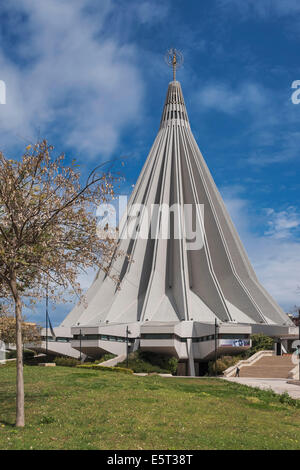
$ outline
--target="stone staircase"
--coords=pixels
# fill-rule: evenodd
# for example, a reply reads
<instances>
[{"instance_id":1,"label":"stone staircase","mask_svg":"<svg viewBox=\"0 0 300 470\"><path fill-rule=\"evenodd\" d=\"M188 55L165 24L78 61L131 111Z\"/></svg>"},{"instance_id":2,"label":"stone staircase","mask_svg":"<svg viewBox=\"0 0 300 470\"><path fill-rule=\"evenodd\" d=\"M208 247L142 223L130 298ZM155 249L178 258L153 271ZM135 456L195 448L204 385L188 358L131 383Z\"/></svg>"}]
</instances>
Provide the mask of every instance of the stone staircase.
<instances>
[{"instance_id":1,"label":"stone staircase","mask_svg":"<svg viewBox=\"0 0 300 470\"><path fill-rule=\"evenodd\" d=\"M252 364L246 367L241 366L240 371L240 377L265 378L290 378L292 370L295 366L292 361L291 355L277 356L264 356L260 358Z\"/></svg>"}]
</instances>

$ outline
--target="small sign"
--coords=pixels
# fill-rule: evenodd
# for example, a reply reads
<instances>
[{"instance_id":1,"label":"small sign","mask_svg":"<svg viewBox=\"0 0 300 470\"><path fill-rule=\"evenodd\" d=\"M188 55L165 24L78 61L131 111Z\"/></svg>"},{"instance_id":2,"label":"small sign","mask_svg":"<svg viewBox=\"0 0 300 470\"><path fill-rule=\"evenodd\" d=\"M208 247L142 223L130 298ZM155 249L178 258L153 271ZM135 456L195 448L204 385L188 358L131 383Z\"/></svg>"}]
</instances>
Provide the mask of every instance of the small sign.
<instances>
[{"instance_id":1,"label":"small sign","mask_svg":"<svg viewBox=\"0 0 300 470\"><path fill-rule=\"evenodd\" d=\"M219 346L234 347L250 347L251 345L251 340L249 339L221 339L219 342Z\"/></svg>"}]
</instances>

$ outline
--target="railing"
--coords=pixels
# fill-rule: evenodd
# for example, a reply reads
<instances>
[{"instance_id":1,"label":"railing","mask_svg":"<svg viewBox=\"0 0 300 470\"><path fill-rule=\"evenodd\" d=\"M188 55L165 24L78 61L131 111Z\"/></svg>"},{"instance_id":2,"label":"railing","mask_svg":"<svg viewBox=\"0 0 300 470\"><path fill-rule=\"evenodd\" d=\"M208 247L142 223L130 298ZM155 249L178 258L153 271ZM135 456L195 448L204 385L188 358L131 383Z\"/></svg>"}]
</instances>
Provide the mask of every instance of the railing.
<instances>
[{"instance_id":1,"label":"railing","mask_svg":"<svg viewBox=\"0 0 300 470\"><path fill-rule=\"evenodd\" d=\"M275 354L272 350L267 350L265 351L259 351L248 358L249 359L239 361L239 362L232 366L231 366L224 371L223 374L225 377L229 377L234 375L238 366L240 370L242 366L243 367L251 366L261 358L263 357L272 356Z\"/></svg>"},{"instance_id":2,"label":"railing","mask_svg":"<svg viewBox=\"0 0 300 470\"><path fill-rule=\"evenodd\" d=\"M299 366L298 363L295 367L290 370L288 378L291 379L296 380L300 380L299 377Z\"/></svg>"}]
</instances>

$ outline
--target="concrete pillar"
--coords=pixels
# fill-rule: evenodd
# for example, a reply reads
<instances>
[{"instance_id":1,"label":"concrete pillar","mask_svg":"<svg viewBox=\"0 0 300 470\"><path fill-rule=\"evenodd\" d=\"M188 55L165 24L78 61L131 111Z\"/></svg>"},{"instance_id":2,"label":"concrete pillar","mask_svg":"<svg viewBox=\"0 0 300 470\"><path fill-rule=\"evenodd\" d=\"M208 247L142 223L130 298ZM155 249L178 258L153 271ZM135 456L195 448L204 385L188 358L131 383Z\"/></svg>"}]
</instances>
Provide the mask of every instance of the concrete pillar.
<instances>
[{"instance_id":1,"label":"concrete pillar","mask_svg":"<svg viewBox=\"0 0 300 470\"><path fill-rule=\"evenodd\" d=\"M133 352L137 351L140 347L140 339L138 338L136 338L134 342L133 348Z\"/></svg>"},{"instance_id":2,"label":"concrete pillar","mask_svg":"<svg viewBox=\"0 0 300 470\"><path fill-rule=\"evenodd\" d=\"M284 340L281 340L282 349L282 353L287 353L288 351L288 341L286 339L282 339Z\"/></svg>"},{"instance_id":3,"label":"concrete pillar","mask_svg":"<svg viewBox=\"0 0 300 470\"><path fill-rule=\"evenodd\" d=\"M188 363L188 375L191 376L195 376L195 370L193 352L193 345L192 340L193 339L189 338L187 340L187 345Z\"/></svg>"}]
</instances>

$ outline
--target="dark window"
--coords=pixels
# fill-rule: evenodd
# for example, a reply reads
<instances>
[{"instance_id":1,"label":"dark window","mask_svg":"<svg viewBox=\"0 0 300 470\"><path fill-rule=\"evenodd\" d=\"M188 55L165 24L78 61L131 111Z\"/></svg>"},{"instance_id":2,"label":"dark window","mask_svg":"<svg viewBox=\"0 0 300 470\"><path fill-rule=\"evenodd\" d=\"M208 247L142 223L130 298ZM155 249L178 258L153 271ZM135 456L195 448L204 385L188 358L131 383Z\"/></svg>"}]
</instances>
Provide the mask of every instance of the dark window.
<instances>
[{"instance_id":1,"label":"dark window","mask_svg":"<svg viewBox=\"0 0 300 470\"><path fill-rule=\"evenodd\" d=\"M232 334L230 333L226 334L222 333L224 334L219 334L218 337L220 339L249 339L249 334Z\"/></svg>"},{"instance_id":2,"label":"dark window","mask_svg":"<svg viewBox=\"0 0 300 470\"><path fill-rule=\"evenodd\" d=\"M143 334L141 335L141 339L173 339L174 335L172 334L154 334L148 333L150 334Z\"/></svg>"}]
</instances>

